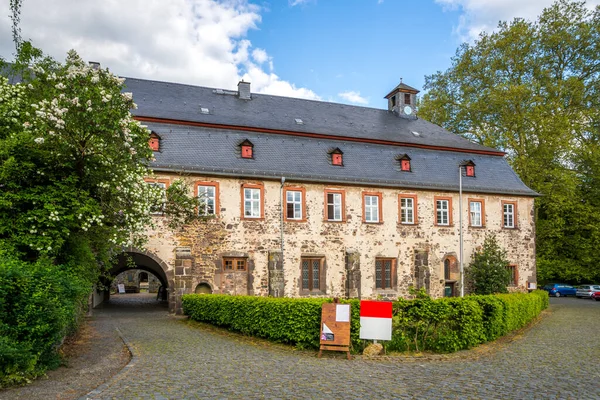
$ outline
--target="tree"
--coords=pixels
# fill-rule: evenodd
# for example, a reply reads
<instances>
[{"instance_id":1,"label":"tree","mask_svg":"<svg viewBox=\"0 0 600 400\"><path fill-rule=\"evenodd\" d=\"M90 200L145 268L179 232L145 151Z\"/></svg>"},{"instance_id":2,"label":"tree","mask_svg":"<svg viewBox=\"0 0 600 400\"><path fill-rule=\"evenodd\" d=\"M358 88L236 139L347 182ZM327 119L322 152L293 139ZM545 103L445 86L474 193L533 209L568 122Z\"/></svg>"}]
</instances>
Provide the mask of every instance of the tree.
<instances>
[{"instance_id":1,"label":"tree","mask_svg":"<svg viewBox=\"0 0 600 400\"><path fill-rule=\"evenodd\" d=\"M508 160L525 184L543 195L536 201L538 280L558 279L572 281L600 279L600 254L595 249L600 248L600 203L597 197L600 177L600 28L600 6L591 12L583 2L560 0L544 10L536 22L519 19L499 24L497 32L481 34L476 43L460 45L449 70L426 77L425 90L419 111L421 116L478 143L505 150Z\"/></svg>"},{"instance_id":2,"label":"tree","mask_svg":"<svg viewBox=\"0 0 600 400\"><path fill-rule=\"evenodd\" d=\"M507 267L509 263L506 257L506 253L499 245L494 235L488 235L485 239L482 248L474 252L471 263L466 271L466 276L467 282L475 294L508 293L507 287L510 279L510 272Z\"/></svg>"}]
</instances>

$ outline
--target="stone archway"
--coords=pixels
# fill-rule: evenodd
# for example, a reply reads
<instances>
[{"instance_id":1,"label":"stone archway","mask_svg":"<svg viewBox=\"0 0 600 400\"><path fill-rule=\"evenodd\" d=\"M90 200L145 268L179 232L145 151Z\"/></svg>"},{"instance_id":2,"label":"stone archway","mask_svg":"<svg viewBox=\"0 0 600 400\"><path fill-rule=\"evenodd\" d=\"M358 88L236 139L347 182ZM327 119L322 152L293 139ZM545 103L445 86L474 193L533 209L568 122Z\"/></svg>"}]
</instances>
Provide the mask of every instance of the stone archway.
<instances>
[{"instance_id":1,"label":"stone archway","mask_svg":"<svg viewBox=\"0 0 600 400\"><path fill-rule=\"evenodd\" d=\"M116 262L109 271L109 276L115 276L129 269L134 268L151 273L160 281L162 288L159 294L163 299L168 301L169 305L169 312L175 312L174 280L173 282L174 275L173 270L169 269L168 265L152 252L140 250L133 248L129 248L128 250L119 255ZM109 300L109 292L105 290L104 297L104 301Z\"/></svg>"}]
</instances>

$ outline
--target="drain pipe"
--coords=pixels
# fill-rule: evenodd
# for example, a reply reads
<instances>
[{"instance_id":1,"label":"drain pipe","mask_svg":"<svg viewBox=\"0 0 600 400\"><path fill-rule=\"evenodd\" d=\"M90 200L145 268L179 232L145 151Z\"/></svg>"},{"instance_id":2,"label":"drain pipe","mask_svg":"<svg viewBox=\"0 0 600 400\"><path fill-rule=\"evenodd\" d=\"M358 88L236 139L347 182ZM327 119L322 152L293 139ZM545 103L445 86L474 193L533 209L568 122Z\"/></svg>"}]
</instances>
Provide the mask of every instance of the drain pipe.
<instances>
[{"instance_id":1,"label":"drain pipe","mask_svg":"<svg viewBox=\"0 0 600 400\"><path fill-rule=\"evenodd\" d=\"M462 163L459 167L459 236L460 242L459 246L460 268L460 297L464 297L464 276L463 253L463 224L462 219L463 221L462 213L463 215L462 202L462 167L463 167Z\"/></svg>"},{"instance_id":2,"label":"drain pipe","mask_svg":"<svg viewBox=\"0 0 600 400\"><path fill-rule=\"evenodd\" d=\"M280 219L280 232L281 238L280 236L281 256L281 262L282 272L284 269L284 211L285 213L284 207L283 190L285 181L285 177L281 176L280 197L280 208L281 212Z\"/></svg>"}]
</instances>

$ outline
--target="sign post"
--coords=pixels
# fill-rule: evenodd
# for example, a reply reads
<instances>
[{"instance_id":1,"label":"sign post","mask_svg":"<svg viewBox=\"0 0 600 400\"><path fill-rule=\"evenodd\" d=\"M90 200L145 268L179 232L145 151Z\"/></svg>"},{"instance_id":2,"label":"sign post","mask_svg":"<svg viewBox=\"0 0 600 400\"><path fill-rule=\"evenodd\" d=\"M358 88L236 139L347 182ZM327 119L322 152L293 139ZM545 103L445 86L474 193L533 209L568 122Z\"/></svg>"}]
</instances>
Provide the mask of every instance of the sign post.
<instances>
[{"instance_id":1,"label":"sign post","mask_svg":"<svg viewBox=\"0 0 600 400\"><path fill-rule=\"evenodd\" d=\"M383 301L361 301L360 306L360 324L361 324L359 337L362 339L376 340L391 340L392 336L392 303Z\"/></svg>"},{"instance_id":2,"label":"sign post","mask_svg":"<svg viewBox=\"0 0 600 400\"><path fill-rule=\"evenodd\" d=\"M349 345L350 347L350 329L351 321L350 304L328 303L322 304L322 314L320 334L320 349L318 357L321 358L323 350L336 351L347 351L347 359L351 360Z\"/></svg>"}]
</instances>

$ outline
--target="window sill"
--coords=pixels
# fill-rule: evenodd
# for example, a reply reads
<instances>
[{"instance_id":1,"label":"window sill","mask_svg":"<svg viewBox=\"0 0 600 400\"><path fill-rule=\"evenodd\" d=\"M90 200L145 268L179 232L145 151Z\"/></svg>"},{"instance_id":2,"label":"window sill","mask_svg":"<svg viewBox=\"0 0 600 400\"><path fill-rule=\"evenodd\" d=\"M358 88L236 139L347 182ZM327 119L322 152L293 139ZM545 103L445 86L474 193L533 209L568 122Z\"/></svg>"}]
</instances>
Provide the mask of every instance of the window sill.
<instances>
[{"instance_id":1,"label":"window sill","mask_svg":"<svg viewBox=\"0 0 600 400\"><path fill-rule=\"evenodd\" d=\"M244 221L263 221L264 219L264 217L242 217L241 220Z\"/></svg>"},{"instance_id":2,"label":"window sill","mask_svg":"<svg viewBox=\"0 0 600 400\"><path fill-rule=\"evenodd\" d=\"M343 220L330 220L327 219L323 220L323 222L332 223L344 223L347 221Z\"/></svg>"},{"instance_id":3,"label":"window sill","mask_svg":"<svg viewBox=\"0 0 600 400\"><path fill-rule=\"evenodd\" d=\"M383 225L383 221L373 222L365 221L361 221L365 224L370 225Z\"/></svg>"},{"instance_id":4,"label":"window sill","mask_svg":"<svg viewBox=\"0 0 600 400\"><path fill-rule=\"evenodd\" d=\"M485 225L479 226L474 226L471 225L467 226L471 229L475 229L478 230L482 229L486 229L486 226Z\"/></svg>"},{"instance_id":5,"label":"window sill","mask_svg":"<svg viewBox=\"0 0 600 400\"><path fill-rule=\"evenodd\" d=\"M403 226L418 226L418 223L408 223L398 222L398 225Z\"/></svg>"},{"instance_id":6,"label":"window sill","mask_svg":"<svg viewBox=\"0 0 600 400\"><path fill-rule=\"evenodd\" d=\"M307 221L307 219L284 219L284 222L297 223L306 223Z\"/></svg>"}]
</instances>

